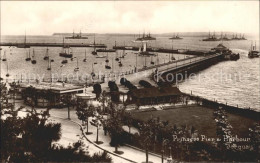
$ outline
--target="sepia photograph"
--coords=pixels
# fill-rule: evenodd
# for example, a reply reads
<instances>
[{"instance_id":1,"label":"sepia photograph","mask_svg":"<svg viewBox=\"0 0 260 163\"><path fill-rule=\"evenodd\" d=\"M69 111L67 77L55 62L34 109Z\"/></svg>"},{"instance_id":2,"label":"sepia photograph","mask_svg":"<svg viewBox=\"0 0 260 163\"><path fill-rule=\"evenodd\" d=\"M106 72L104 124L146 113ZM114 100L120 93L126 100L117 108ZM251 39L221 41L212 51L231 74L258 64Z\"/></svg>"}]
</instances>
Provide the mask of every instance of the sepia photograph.
<instances>
[{"instance_id":1,"label":"sepia photograph","mask_svg":"<svg viewBox=\"0 0 260 163\"><path fill-rule=\"evenodd\" d=\"M82 0L78 1L26 0L0 0L0 89L1 93L0 162L69 162L134 163L218 162L260 162L260 84L259 19L260 1L256 0L221 1L205 0L183 1L179 0L131 1L118 0L110 1Z\"/></svg>"}]
</instances>

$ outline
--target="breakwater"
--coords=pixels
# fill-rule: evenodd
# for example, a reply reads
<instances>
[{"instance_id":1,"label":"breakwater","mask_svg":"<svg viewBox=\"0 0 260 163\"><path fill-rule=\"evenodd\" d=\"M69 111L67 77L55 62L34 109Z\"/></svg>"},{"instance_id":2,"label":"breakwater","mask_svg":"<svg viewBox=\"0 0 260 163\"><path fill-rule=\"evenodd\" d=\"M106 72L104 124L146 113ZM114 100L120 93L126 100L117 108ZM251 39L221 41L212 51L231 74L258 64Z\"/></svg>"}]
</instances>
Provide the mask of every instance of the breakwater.
<instances>
[{"instance_id":1,"label":"breakwater","mask_svg":"<svg viewBox=\"0 0 260 163\"><path fill-rule=\"evenodd\" d=\"M186 49L170 49L160 48L156 48L148 47L146 50L146 51L151 52L169 53L181 54L190 55L196 55L200 56L209 54L213 54L209 51L202 51L196 50L198 51ZM120 50L129 50L138 51L140 47L134 46L113 46L113 49Z\"/></svg>"},{"instance_id":2,"label":"breakwater","mask_svg":"<svg viewBox=\"0 0 260 163\"><path fill-rule=\"evenodd\" d=\"M23 48L30 48L31 46L38 47L93 47L100 48L104 48L108 47L104 44L93 44L77 43L68 43L70 44L66 43L67 44L61 43L25 43L27 44L21 43L14 43L6 42L2 42L1 41L0 46L5 46Z\"/></svg>"}]
</instances>

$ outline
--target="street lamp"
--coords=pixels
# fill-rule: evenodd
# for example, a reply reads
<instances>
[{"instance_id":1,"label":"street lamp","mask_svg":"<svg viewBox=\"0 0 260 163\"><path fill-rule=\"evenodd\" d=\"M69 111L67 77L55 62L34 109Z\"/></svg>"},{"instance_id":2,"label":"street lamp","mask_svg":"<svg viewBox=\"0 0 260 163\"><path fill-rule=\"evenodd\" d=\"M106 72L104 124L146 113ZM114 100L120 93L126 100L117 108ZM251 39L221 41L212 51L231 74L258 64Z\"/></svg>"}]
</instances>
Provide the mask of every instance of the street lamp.
<instances>
[{"instance_id":1,"label":"street lamp","mask_svg":"<svg viewBox=\"0 0 260 163\"><path fill-rule=\"evenodd\" d=\"M61 77L61 81L63 82L62 67L66 66L63 64L60 66L61 74L60 73Z\"/></svg>"},{"instance_id":2,"label":"street lamp","mask_svg":"<svg viewBox=\"0 0 260 163\"><path fill-rule=\"evenodd\" d=\"M162 144L162 148L161 152L162 150L162 155L161 160L162 158L162 163L164 163L164 154L165 152L164 150L165 144L166 146L168 142L169 144L169 140L167 139L163 139Z\"/></svg>"}]
</instances>

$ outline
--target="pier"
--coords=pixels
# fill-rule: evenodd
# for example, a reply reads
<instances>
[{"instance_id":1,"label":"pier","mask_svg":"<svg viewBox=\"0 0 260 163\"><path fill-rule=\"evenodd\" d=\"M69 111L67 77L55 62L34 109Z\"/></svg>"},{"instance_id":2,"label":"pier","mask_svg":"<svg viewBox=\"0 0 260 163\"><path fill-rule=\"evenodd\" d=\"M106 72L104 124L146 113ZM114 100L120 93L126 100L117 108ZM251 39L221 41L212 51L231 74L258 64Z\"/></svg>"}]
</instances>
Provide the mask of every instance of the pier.
<instances>
[{"instance_id":1,"label":"pier","mask_svg":"<svg viewBox=\"0 0 260 163\"><path fill-rule=\"evenodd\" d=\"M181 62L176 62L172 64L167 65L167 67L163 66L157 68L156 72L153 73L153 79L157 82L161 81L159 80L165 81L176 82L181 76L183 80L183 78L191 73L197 72L206 68L223 60L224 59L223 54L216 53L216 54L209 55L204 57L193 57L188 60L184 60ZM168 74L170 74L170 79Z\"/></svg>"},{"instance_id":2,"label":"pier","mask_svg":"<svg viewBox=\"0 0 260 163\"><path fill-rule=\"evenodd\" d=\"M7 46L11 47L12 46L20 48L28 48L32 46L35 47L86 47L105 48L108 47L104 44L94 44L78 43L64 43L66 44L62 43L25 43L27 44L21 43L14 43L6 42L2 42L1 41L0 46Z\"/></svg>"}]
</instances>

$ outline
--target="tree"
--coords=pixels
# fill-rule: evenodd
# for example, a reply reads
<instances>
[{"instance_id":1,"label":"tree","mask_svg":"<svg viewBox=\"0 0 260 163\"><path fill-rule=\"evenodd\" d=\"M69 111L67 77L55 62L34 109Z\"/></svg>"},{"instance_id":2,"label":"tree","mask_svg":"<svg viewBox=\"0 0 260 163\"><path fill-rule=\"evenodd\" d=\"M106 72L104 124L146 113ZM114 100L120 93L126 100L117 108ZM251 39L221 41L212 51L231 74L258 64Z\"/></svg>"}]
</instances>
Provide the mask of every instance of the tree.
<instances>
[{"instance_id":1,"label":"tree","mask_svg":"<svg viewBox=\"0 0 260 163\"><path fill-rule=\"evenodd\" d=\"M60 139L60 124L52 123L47 121L49 115L47 110L41 113L37 113L34 109L30 110L26 110L27 114L24 118L19 117L18 114L24 107L15 108L13 104L8 102L9 95L6 88L5 84L1 83L1 147L5 150L1 150L1 160L4 161L4 160L14 162L18 159L22 161L30 158L32 159L43 156L45 152L51 148L51 143Z\"/></svg>"},{"instance_id":2,"label":"tree","mask_svg":"<svg viewBox=\"0 0 260 163\"><path fill-rule=\"evenodd\" d=\"M232 126L230 124L227 119L227 115L225 111L222 107L220 107L215 111L214 111L213 115L214 115L217 127L217 135L221 141L218 141L218 146L221 150L223 153L223 158L225 161L225 151L230 147L232 147L233 142L227 141L225 141L225 137L230 137L231 139L232 135L231 130Z\"/></svg>"},{"instance_id":3,"label":"tree","mask_svg":"<svg viewBox=\"0 0 260 163\"><path fill-rule=\"evenodd\" d=\"M70 121L70 107L74 107L77 103L76 99L72 97L72 94L66 94L60 97L62 98L60 99L61 101L62 102L67 105L68 109L68 118Z\"/></svg>"},{"instance_id":4,"label":"tree","mask_svg":"<svg viewBox=\"0 0 260 163\"><path fill-rule=\"evenodd\" d=\"M88 155L87 151L84 151L83 148L84 144L80 141L73 144L73 146L66 147L52 145L53 142L59 140L61 136L61 124L48 121L49 114L48 110L38 113L35 109L31 110L27 110L23 107L15 108L13 104L8 102L9 94L4 83L0 83L1 120L1 162L111 162L111 158L107 154L106 152L100 153L96 153L92 156ZM27 112L26 116L22 117L18 116L18 113L22 111Z\"/></svg>"},{"instance_id":5,"label":"tree","mask_svg":"<svg viewBox=\"0 0 260 163\"><path fill-rule=\"evenodd\" d=\"M121 78L120 80L120 84L123 85L125 85L125 82L128 80L125 78Z\"/></svg>"},{"instance_id":6,"label":"tree","mask_svg":"<svg viewBox=\"0 0 260 163\"><path fill-rule=\"evenodd\" d=\"M153 126L151 125L153 120L151 119L150 119L146 122L141 123L143 124L139 124L140 131L140 135L141 139L140 138L141 143L145 150L146 155L146 159L145 163L147 163L151 162L148 157L149 151L149 147L151 146L153 139L153 134L152 130Z\"/></svg>"},{"instance_id":7,"label":"tree","mask_svg":"<svg viewBox=\"0 0 260 163\"><path fill-rule=\"evenodd\" d=\"M99 140L99 134L98 136L99 132L98 132L101 126L102 126L103 116L101 115L96 111L94 114L94 117L90 123L97 128L97 132L96 139L95 143L97 144L101 144L104 142L100 141Z\"/></svg>"},{"instance_id":8,"label":"tree","mask_svg":"<svg viewBox=\"0 0 260 163\"><path fill-rule=\"evenodd\" d=\"M106 91L103 91L101 94L101 95L98 100L101 104L102 102L102 113L106 113L107 111L108 103L110 102L108 98L107 99L107 95Z\"/></svg>"},{"instance_id":9,"label":"tree","mask_svg":"<svg viewBox=\"0 0 260 163\"><path fill-rule=\"evenodd\" d=\"M131 112L125 112L124 115L124 121L128 127L129 129L129 135L131 132L131 128L133 120L133 118Z\"/></svg>"},{"instance_id":10,"label":"tree","mask_svg":"<svg viewBox=\"0 0 260 163\"><path fill-rule=\"evenodd\" d=\"M125 152L118 150L119 145L122 144L123 140L122 141L122 136L121 136L123 131L122 126L122 119L121 119L124 112L123 110L116 110L111 113L109 118L108 118L106 123L108 132L111 136L111 140L110 145L115 147L115 151L114 152L118 154L122 154Z\"/></svg>"},{"instance_id":11,"label":"tree","mask_svg":"<svg viewBox=\"0 0 260 163\"><path fill-rule=\"evenodd\" d=\"M255 124L254 125L252 128L249 128L249 133L250 131L249 135L251 142L252 149L251 152L252 152L254 157L252 157L252 161L259 161L260 159L259 153L260 143L260 122L259 122Z\"/></svg>"},{"instance_id":12,"label":"tree","mask_svg":"<svg viewBox=\"0 0 260 163\"><path fill-rule=\"evenodd\" d=\"M86 122L87 131L86 134L88 135L93 133L88 131L89 127L88 124L89 126L89 117L93 117L94 116L94 112L95 110L94 106L86 104L88 103L83 100L80 100L79 98L78 103L76 110L76 113L78 117L78 119L80 119L81 120L83 125L85 125Z\"/></svg>"},{"instance_id":13,"label":"tree","mask_svg":"<svg viewBox=\"0 0 260 163\"><path fill-rule=\"evenodd\" d=\"M94 84L93 87L93 93L97 94L96 95L97 100L99 98L102 91L101 85L98 83L96 84Z\"/></svg>"}]
</instances>

